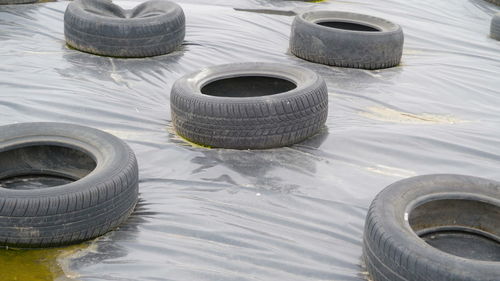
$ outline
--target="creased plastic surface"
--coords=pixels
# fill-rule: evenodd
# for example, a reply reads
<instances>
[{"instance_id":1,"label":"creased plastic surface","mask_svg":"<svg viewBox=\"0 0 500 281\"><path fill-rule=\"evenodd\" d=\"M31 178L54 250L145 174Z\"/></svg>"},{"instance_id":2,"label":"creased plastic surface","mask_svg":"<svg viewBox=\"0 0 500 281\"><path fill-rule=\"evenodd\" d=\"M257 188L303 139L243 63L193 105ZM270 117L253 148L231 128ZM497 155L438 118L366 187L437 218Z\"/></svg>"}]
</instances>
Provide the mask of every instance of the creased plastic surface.
<instances>
[{"instance_id":1,"label":"creased plastic surface","mask_svg":"<svg viewBox=\"0 0 500 281\"><path fill-rule=\"evenodd\" d=\"M500 8L480 0L420 1L395 0L383 1L328 1L317 3L286 1L191 0L180 3L187 17L186 40L181 50L168 55L143 59L114 59L82 53L64 46L63 15L68 2L10 6L0 6L0 125L33 121L56 121L76 123L102 129L124 139L136 152L140 167L140 202L137 210L123 227L95 241L92 250L69 261L69 268L82 280L364 280L361 262L364 216L373 197L388 184L410 176L433 173L459 173L500 180L500 42L489 38L490 18ZM169 92L174 81L182 75L210 65L247 61L266 61L299 65L315 70L326 79L329 89L330 112L325 129L312 139L292 147L257 151L210 149L190 145L174 134L170 124ZM377 71L337 68L305 62L288 53L288 42L292 13L309 9L332 9L371 14L399 23L406 34L402 66ZM124 7L134 7L139 2L117 2Z\"/></svg>"}]
</instances>

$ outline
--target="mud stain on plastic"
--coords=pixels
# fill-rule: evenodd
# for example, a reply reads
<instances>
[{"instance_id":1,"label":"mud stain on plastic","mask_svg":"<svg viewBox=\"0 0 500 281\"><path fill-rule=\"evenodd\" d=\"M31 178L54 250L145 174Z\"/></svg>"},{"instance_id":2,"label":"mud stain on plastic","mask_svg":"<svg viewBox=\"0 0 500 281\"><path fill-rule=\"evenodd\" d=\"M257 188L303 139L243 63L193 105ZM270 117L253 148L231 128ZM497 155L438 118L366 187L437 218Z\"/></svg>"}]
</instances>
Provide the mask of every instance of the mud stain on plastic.
<instances>
[{"instance_id":1,"label":"mud stain on plastic","mask_svg":"<svg viewBox=\"0 0 500 281\"><path fill-rule=\"evenodd\" d=\"M110 72L110 77L115 83L119 85L122 84L129 88L130 89L132 88L129 82L124 79L118 72L115 65L113 58L110 57L109 60L112 67L111 74Z\"/></svg>"},{"instance_id":2,"label":"mud stain on plastic","mask_svg":"<svg viewBox=\"0 0 500 281\"><path fill-rule=\"evenodd\" d=\"M388 176L396 177L401 178L405 178L415 176L417 175L417 173L413 171L398 168L382 165L376 165L372 167L366 167L365 169L371 172Z\"/></svg>"},{"instance_id":3,"label":"mud stain on plastic","mask_svg":"<svg viewBox=\"0 0 500 281\"><path fill-rule=\"evenodd\" d=\"M407 49L403 48L403 55L416 55L424 53L425 52L419 51L421 50Z\"/></svg>"},{"instance_id":4,"label":"mud stain on plastic","mask_svg":"<svg viewBox=\"0 0 500 281\"><path fill-rule=\"evenodd\" d=\"M69 280L78 280L79 275L71 271L69 265L71 260L84 255L97 246L93 244L85 243L61 248L35 249L0 249L0 280L14 280L31 281L54 280L58 281Z\"/></svg>"},{"instance_id":5,"label":"mud stain on plastic","mask_svg":"<svg viewBox=\"0 0 500 281\"><path fill-rule=\"evenodd\" d=\"M465 123L469 121L461 120L449 115L437 115L424 113L420 114L416 114L405 112L398 111L393 109L382 107L369 107L364 111L358 113L362 116L371 119L382 121L392 122L396 123L413 124L452 124Z\"/></svg>"}]
</instances>

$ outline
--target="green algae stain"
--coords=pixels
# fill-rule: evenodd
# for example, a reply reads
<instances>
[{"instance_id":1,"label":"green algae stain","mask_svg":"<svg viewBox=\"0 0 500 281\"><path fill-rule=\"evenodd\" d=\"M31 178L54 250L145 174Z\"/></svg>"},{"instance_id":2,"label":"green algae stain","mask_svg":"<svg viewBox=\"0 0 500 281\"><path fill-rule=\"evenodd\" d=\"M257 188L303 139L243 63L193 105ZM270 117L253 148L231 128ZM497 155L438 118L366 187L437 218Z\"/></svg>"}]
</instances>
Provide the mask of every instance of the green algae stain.
<instances>
[{"instance_id":1,"label":"green algae stain","mask_svg":"<svg viewBox=\"0 0 500 281\"><path fill-rule=\"evenodd\" d=\"M186 145L190 146L194 148L199 148L210 149L213 147L209 146L195 143L187 139L182 136L177 134L177 137L182 141L186 143Z\"/></svg>"},{"instance_id":2,"label":"green algae stain","mask_svg":"<svg viewBox=\"0 0 500 281\"><path fill-rule=\"evenodd\" d=\"M65 280L77 280L76 275L68 271L66 261L89 246L86 244L81 244L60 248L38 249L0 249L0 280L40 281Z\"/></svg>"},{"instance_id":3,"label":"green algae stain","mask_svg":"<svg viewBox=\"0 0 500 281\"><path fill-rule=\"evenodd\" d=\"M195 143L189 140L178 134L171 124L169 124L166 129L169 135L170 139L174 141L176 143L186 146L190 146L194 148L212 149L211 148L213 147L209 146Z\"/></svg>"}]
</instances>

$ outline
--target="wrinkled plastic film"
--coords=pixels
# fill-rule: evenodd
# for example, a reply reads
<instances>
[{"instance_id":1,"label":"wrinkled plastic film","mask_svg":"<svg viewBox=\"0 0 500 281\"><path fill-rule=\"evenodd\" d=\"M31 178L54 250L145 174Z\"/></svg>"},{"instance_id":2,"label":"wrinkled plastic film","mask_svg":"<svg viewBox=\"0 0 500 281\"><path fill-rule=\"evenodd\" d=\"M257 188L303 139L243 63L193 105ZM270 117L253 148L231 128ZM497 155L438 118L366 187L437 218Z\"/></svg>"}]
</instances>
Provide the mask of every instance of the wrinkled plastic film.
<instances>
[{"instance_id":1,"label":"wrinkled plastic film","mask_svg":"<svg viewBox=\"0 0 500 281\"><path fill-rule=\"evenodd\" d=\"M489 38L490 19L499 7L480 0L428 1L327 1L316 3L289 1L180 1L186 16L186 39L180 50L167 55L142 59L120 59L95 56L70 49L64 44L63 17L68 1L29 5L0 6L0 125L22 122L43 121L69 122L102 129L124 139L136 153L140 170L140 201L136 211L122 227L88 244L79 255L64 258L65 275L85 280L365 280L361 261L364 218L371 200L384 187L402 178L431 173L458 173L500 180L498 169L500 161L500 42ZM325 128L313 138L291 147L257 151L210 149L193 145L176 136L171 125L169 98L171 86L181 76L211 65L248 61L266 61L301 66L314 70L326 80L329 90L329 115ZM402 63L397 67L373 71L331 67L304 61L289 54L288 43L293 13L310 9L330 9L369 14L390 20L401 25L405 35ZM117 2L127 9L140 2Z\"/></svg>"}]
</instances>

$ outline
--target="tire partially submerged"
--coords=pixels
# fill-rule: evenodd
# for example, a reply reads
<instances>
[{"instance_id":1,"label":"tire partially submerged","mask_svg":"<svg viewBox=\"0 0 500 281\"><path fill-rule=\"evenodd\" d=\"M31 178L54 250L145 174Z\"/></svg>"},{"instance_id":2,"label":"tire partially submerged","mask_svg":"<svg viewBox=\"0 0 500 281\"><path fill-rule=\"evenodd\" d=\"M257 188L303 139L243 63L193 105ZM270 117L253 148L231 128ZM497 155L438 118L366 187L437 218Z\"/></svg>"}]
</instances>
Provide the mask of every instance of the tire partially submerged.
<instances>
[{"instance_id":1,"label":"tire partially submerged","mask_svg":"<svg viewBox=\"0 0 500 281\"><path fill-rule=\"evenodd\" d=\"M500 276L500 183L486 179L457 175L429 175L411 178L394 183L382 191L372 202L367 215L364 234L364 259L369 273L374 281L498 281Z\"/></svg>"},{"instance_id":2,"label":"tire partially submerged","mask_svg":"<svg viewBox=\"0 0 500 281\"><path fill-rule=\"evenodd\" d=\"M490 34L491 38L498 40L500 40L500 13L496 13L493 17L491 21L490 32Z\"/></svg>"},{"instance_id":3,"label":"tire partially submerged","mask_svg":"<svg viewBox=\"0 0 500 281\"><path fill-rule=\"evenodd\" d=\"M355 13L335 11L313 11L297 15L292 25L290 44L290 50L296 56L309 61L333 66L369 69L376 69L392 67L399 64L402 56L404 38L402 28L396 24L381 18Z\"/></svg>"},{"instance_id":4,"label":"tire partially submerged","mask_svg":"<svg viewBox=\"0 0 500 281\"><path fill-rule=\"evenodd\" d=\"M31 248L57 246L75 243L97 237L119 226L132 213L138 198L138 169L135 155L124 142L112 135L95 129L76 125L60 123L25 123L0 127L0 245Z\"/></svg>"},{"instance_id":5,"label":"tire partially submerged","mask_svg":"<svg viewBox=\"0 0 500 281\"><path fill-rule=\"evenodd\" d=\"M242 63L210 67L183 77L174 83L171 93L171 108L173 125L178 134L192 142L212 147L244 149L288 146L301 141L317 133L325 123L328 112L328 97L326 84L322 78L313 71L299 67L269 63Z\"/></svg>"},{"instance_id":6,"label":"tire partially submerged","mask_svg":"<svg viewBox=\"0 0 500 281\"><path fill-rule=\"evenodd\" d=\"M76 0L68 5L64 17L64 31L67 44L76 49L93 54L116 57L144 57L155 56L169 53L175 50L182 44L185 34L185 16L180 6L172 2L161 0L151 0L143 3L130 10L125 10L107 0Z\"/></svg>"}]
</instances>

